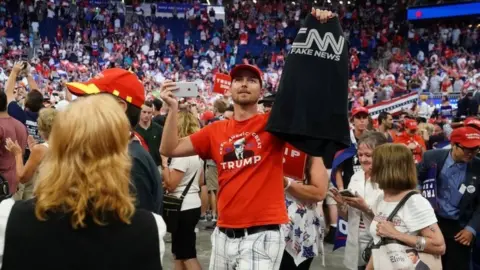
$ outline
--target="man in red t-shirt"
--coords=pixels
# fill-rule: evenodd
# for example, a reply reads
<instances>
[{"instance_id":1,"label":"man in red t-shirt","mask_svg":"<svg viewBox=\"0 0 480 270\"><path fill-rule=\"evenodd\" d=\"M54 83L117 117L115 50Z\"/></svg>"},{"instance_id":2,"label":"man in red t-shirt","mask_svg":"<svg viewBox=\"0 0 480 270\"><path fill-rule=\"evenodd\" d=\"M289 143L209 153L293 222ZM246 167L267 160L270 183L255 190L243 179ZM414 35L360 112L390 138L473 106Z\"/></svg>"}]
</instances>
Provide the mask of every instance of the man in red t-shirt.
<instances>
[{"instance_id":1,"label":"man in red t-shirt","mask_svg":"<svg viewBox=\"0 0 480 270\"><path fill-rule=\"evenodd\" d=\"M276 269L275 265L280 263L284 247L284 240L279 225L288 222L284 197L283 174L283 156L284 142L264 130L269 114L257 114L257 103L261 92L262 78L260 70L251 65L238 65L230 72L233 79L231 89L235 112L234 119L214 122L187 138L179 138L176 134L176 101L165 95L166 86L171 88L174 83L166 82L162 88L162 98L170 107L170 112L165 123L161 149L161 153L169 157L186 156L197 154L203 159L213 159L217 165L219 186L217 207L218 211L217 229L215 230L211 263L215 269L224 269L240 257L239 269L247 269L251 260L261 261L262 269ZM239 246L237 237L246 243ZM230 254L230 250L236 250L236 254ZM268 234L268 242L263 239ZM230 242L235 248L228 246Z\"/></svg>"},{"instance_id":2,"label":"man in red t-shirt","mask_svg":"<svg viewBox=\"0 0 480 270\"><path fill-rule=\"evenodd\" d=\"M167 157L176 157L198 155L203 159L212 159L217 165L219 186L217 207L218 213L217 227L212 236L212 250L210 269L249 269L253 270L278 269L280 265L285 246L285 239L279 225L289 222L284 197L283 164L283 152L285 143L265 130L269 114L259 114L257 107L262 88L262 73L258 68L246 64L236 66L230 73L232 79L231 92L234 103L234 114L233 119L214 122L189 137L179 138L177 132L177 119L178 103L172 92L178 89L174 82L165 81L161 89L161 98L170 107L170 112L165 123L160 152ZM332 16L331 12L317 10L317 18L324 22Z\"/></svg>"},{"instance_id":3,"label":"man in red t-shirt","mask_svg":"<svg viewBox=\"0 0 480 270\"><path fill-rule=\"evenodd\" d=\"M395 138L394 143L398 143L406 145L412 152L415 162L415 163L419 163L422 159L423 154L426 150L426 145L424 139L418 133L417 135L418 126L416 121L408 118L405 122L405 131L400 135Z\"/></svg>"}]
</instances>

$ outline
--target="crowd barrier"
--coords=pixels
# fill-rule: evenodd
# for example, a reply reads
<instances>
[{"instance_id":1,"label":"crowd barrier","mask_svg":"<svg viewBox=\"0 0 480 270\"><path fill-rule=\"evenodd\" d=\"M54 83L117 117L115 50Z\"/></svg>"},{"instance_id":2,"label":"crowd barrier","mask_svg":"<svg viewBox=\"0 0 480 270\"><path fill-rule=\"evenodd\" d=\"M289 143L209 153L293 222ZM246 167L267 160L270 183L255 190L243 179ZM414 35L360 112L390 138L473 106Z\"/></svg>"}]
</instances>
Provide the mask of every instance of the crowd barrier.
<instances>
[{"instance_id":1,"label":"crowd barrier","mask_svg":"<svg viewBox=\"0 0 480 270\"><path fill-rule=\"evenodd\" d=\"M376 104L368 106L367 107L369 110L371 117L374 119L378 118L379 114L384 111L388 112L392 114L397 114L403 111L411 109L411 108L414 103L418 103L419 95L427 95L428 97L427 104L434 104L438 108L440 107L443 94L441 93L419 93L414 92L389 100L380 102ZM456 111L458 99L460 98L460 93L452 93L448 95L451 107Z\"/></svg>"}]
</instances>

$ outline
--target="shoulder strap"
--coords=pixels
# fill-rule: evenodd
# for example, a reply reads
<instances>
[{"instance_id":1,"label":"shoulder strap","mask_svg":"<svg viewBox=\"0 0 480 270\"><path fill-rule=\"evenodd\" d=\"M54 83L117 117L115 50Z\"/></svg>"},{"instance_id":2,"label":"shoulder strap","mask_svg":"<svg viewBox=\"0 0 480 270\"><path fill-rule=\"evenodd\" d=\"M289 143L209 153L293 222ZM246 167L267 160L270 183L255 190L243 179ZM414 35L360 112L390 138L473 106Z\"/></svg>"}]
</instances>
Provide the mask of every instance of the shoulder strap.
<instances>
[{"instance_id":1,"label":"shoulder strap","mask_svg":"<svg viewBox=\"0 0 480 270\"><path fill-rule=\"evenodd\" d=\"M197 171L189 182L182 193L181 197L179 198L183 201L184 198L188 192L188 191L196 177L196 175L198 171Z\"/></svg>"},{"instance_id":2,"label":"shoulder strap","mask_svg":"<svg viewBox=\"0 0 480 270\"><path fill-rule=\"evenodd\" d=\"M390 214L386 220L391 222L399 210L404 206L407 201L412 195L417 194L417 192L415 191L411 191L405 195L401 200Z\"/></svg>"}]
</instances>

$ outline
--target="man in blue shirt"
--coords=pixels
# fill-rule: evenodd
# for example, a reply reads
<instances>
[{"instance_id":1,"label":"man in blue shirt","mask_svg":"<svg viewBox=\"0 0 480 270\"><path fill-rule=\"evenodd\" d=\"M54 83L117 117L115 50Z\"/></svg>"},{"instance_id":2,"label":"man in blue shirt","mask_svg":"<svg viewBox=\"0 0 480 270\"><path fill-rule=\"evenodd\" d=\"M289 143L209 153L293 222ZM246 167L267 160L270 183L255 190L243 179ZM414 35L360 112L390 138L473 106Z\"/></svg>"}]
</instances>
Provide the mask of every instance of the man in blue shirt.
<instances>
[{"instance_id":1,"label":"man in blue shirt","mask_svg":"<svg viewBox=\"0 0 480 270\"><path fill-rule=\"evenodd\" d=\"M480 148L480 131L470 127L460 127L453 131L450 138L451 144L451 149L436 149L425 152L422 161L418 166L418 178L422 188L422 192L432 204L435 209L439 226L444 236L446 245L446 252L442 259L443 269L469 270L470 268L472 246L477 232L480 231L480 160L475 157Z\"/></svg>"},{"instance_id":2,"label":"man in blue shirt","mask_svg":"<svg viewBox=\"0 0 480 270\"><path fill-rule=\"evenodd\" d=\"M19 62L14 65L7 81L5 91L7 98L8 105L7 110L8 114L22 123L27 126L28 135L32 136L39 144L43 142L38 131L37 123L38 113L41 108L43 108L43 104L44 98L30 72L29 71L29 66L24 62ZM30 90L26 97L24 110L16 100L15 88L17 77L26 76ZM30 152L28 147L25 152L24 160L28 159Z\"/></svg>"}]
</instances>

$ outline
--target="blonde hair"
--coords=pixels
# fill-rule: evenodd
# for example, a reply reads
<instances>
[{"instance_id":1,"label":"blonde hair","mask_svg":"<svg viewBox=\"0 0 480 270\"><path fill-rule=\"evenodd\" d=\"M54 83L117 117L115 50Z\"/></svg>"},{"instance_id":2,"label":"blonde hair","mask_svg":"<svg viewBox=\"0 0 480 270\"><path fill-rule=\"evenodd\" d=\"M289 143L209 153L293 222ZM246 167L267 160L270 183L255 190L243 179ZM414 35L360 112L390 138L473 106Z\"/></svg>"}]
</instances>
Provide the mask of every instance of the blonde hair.
<instances>
[{"instance_id":1,"label":"blonde hair","mask_svg":"<svg viewBox=\"0 0 480 270\"><path fill-rule=\"evenodd\" d=\"M191 135L200 129L200 126L199 121L194 115L194 114L189 111L185 110L180 110L178 114L178 125L177 123L178 131L178 136L181 138L186 137Z\"/></svg>"},{"instance_id":2,"label":"blonde hair","mask_svg":"<svg viewBox=\"0 0 480 270\"><path fill-rule=\"evenodd\" d=\"M56 109L50 108L45 108L40 110L39 115L37 120L38 128L39 131L45 139L48 139L50 135L54 121L55 117L56 117L58 112Z\"/></svg>"},{"instance_id":3,"label":"blonde hair","mask_svg":"<svg viewBox=\"0 0 480 270\"><path fill-rule=\"evenodd\" d=\"M213 105L215 112L223 114L227 109L228 105L222 100L221 99L217 99L214 103Z\"/></svg>"},{"instance_id":4,"label":"blonde hair","mask_svg":"<svg viewBox=\"0 0 480 270\"><path fill-rule=\"evenodd\" d=\"M49 151L40 169L39 177L34 193L37 199L35 210L36 217L40 220L46 220L49 212L55 211L70 214L73 228L86 227L85 221L88 216L92 217L94 222L99 225L107 225L106 214L111 213L121 221L128 224L135 211L134 200L129 191L131 162L128 152L130 125L124 111L114 97L107 95L93 95L83 98L79 98L64 111L59 113L54 122L49 142Z\"/></svg>"},{"instance_id":5,"label":"blonde hair","mask_svg":"<svg viewBox=\"0 0 480 270\"><path fill-rule=\"evenodd\" d=\"M407 147L402 144L396 144L388 143L376 147L373 153L373 160L371 177L371 181L378 184L380 189L387 190L398 193L402 191L415 189L417 186L417 175L412 153Z\"/></svg>"},{"instance_id":6,"label":"blonde hair","mask_svg":"<svg viewBox=\"0 0 480 270\"><path fill-rule=\"evenodd\" d=\"M429 136L433 135L435 128L433 124L429 123L421 123L418 125L418 129L419 131L424 129L425 130L426 130Z\"/></svg>"}]
</instances>

